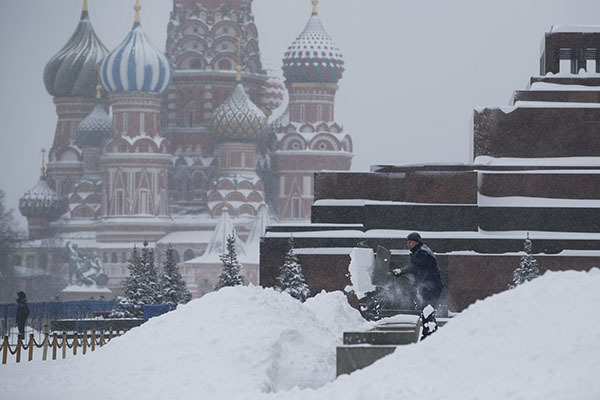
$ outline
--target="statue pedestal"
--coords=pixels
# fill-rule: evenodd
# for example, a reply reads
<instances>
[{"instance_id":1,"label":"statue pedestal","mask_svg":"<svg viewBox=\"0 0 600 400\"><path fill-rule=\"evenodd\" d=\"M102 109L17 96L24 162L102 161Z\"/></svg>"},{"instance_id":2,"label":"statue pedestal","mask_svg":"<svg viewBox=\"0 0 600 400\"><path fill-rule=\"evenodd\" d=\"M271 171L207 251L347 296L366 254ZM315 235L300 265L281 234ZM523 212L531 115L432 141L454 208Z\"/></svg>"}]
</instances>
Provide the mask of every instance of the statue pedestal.
<instances>
[{"instance_id":1,"label":"statue pedestal","mask_svg":"<svg viewBox=\"0 0 600 400\"><path fill-rule=\"evenodd\" d=\"M94 285L90 286L69 285L61 291L61 300L66 301L94 300L110 300L113 298L113 294L111 290L106 287L98 287Z\"/></svg>"}]
</instances>

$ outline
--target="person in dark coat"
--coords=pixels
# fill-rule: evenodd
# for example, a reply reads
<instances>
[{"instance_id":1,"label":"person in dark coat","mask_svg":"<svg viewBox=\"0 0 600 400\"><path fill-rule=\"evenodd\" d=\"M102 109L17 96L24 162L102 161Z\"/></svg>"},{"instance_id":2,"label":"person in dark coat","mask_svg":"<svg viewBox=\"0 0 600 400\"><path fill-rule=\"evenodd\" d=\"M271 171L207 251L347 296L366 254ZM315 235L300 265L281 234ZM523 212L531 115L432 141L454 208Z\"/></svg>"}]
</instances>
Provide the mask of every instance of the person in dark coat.
<instances>
[{"instance_id":1,"label":"person in dark coat","mask_svg":"<svg viewBox=\"0 0 600 400\"><path fill-rule=\"evenodd\" d=\"M435 318L435 308L437 307L443 288L440 271L436 257L432 250L424 244L421 237L416 231L407 235L407 246L411 253L410 262L405 268L397 268L392 271L395 276L412 275L414 278L418 299L420 303L422 312L421 313L423 332L421 340L437 330L437 324Z\"/></svg>"},{"instance_id":2,"label":"person in dark coat","mask_svg":"<svg viewBox=\"0 0 600 400\"><path fill-rule=\"evenodd\" d=\"M17 293L18 296L16 301L17 303L16 320L20 337L24 339L25 331L25 327L27 319L29 315L29 308L27 302L26 296L24 292L21 291Z\"/></svg>"}]
</instances>

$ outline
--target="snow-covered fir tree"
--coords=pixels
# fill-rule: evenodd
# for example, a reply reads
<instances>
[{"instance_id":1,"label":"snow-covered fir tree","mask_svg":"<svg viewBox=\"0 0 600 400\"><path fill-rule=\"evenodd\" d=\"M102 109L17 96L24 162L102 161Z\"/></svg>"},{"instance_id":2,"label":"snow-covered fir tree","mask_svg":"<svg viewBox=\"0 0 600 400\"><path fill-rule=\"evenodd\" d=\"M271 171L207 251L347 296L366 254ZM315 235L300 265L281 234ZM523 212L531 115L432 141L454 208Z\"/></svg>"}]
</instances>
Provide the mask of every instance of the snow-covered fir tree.
<instances>
[{"instance_id":1,"label":"snow-covered fir tree","mask_svg":"<svg viewBox=\"0 0 600 400\"><path fill-rule=\"evenodd\" d=\"M223 270L216 285L215 290L218 290L224 287L243 285L243 278L241 274L241 265L237 259L236 240L234 235L228 235L225 253L219 256L223 266Z\"/></svg>"},{"instance_id":2,"label":"snow-covered fir tree","mask_svg":"<svg viewBox=\"0 0 600 400\"><path fill-rule=\"evenodd\" d=\"M169 304L172 309L179 304L185 304L191 300L191 295L187 288L185 283L176 265L173 255L173 250L170 244L165 251L165 261L163 267L163 272L160 277L160 281L159 281L162 293L162 298L163 302Z\"/></svg>"},{"instance_id":3,"label":"snow-covered fir tree","mask_svg":"<svg viewBox=\"0 0 600 400\"><path fill-rule=\"evenodd\" d=\"M284 264L280 268L280 272L277 280L276 289L282 292L287 292L293 297L301 301L305 301L310 295L310 290L305 280L298 257L297 256L294 251L294 240L291 236L288 242L289 248L284 260Z\"/></svg>"},{"instance_id":4,"label":"snow-covered fir tree","mask_svg":"<svg viewBox=\"0 0 600 400\"><path fill-rule=\"evenodd\" d=\"M129 273L123 284L123 289L124 295L118 298L118 304L111 316L116 317L143 317L143 304L160 304L162 301L162 295L158 280L158 273L155 267L153 250L149 249L146 240L140 256L135 245L132 253L132 257L128 262L127 266Z\"/></svg>"},{"instance_id":5,"label":"snow-covered fir tree","mask_svg":"<svg viewBox=\"0 0 600 400\"><path fill-rule=\"evenodd\" d=\"M528 234L526 239L524 243L524 247L525 255L521 256L519 268L518 266L513 273L513 279L512 283L509 287L513 288L525 282L530 281L534 279L540 275L540 272L537 263L535 259L532 255L532 242L530 239Z\"/></svg>"}]
</instances>

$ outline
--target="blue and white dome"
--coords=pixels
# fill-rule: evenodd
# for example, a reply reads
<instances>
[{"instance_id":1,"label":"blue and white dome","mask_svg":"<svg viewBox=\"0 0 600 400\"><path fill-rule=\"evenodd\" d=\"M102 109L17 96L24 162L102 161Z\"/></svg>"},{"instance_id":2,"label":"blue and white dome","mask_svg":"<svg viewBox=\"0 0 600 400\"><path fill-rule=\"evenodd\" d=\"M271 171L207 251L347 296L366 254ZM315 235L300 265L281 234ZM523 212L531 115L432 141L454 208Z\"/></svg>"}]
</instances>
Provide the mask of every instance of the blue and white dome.
<instances>
[{"instance_id":1,"label":"blue and white dome","mask_svg":"<svg viewBox=\"0 0 600 400\"><path fill-rule=\"evenodd\" d=\"M136 3L136 17L132 29L123 42L108 54L102 63L102 81L105 88L110 94L133 93L163 94L169 86L172 75L172 70L167 58L149 39L143 30L139 18L140 3Z\"/></svg>"}]
</instances>

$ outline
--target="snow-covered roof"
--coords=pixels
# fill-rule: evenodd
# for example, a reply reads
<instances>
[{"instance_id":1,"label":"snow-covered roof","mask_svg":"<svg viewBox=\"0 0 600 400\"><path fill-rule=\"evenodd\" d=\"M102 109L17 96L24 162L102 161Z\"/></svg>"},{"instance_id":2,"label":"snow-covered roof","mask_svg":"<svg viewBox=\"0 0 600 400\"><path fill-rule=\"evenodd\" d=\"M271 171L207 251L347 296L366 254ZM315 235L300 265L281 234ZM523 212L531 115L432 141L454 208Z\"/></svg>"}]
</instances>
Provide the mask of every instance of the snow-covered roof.
<instances>
[{"instance_id":1,"label":"snow-covered roof","mask_svg":"<svg viewBox=\"0 0 600 400\"><path fill-rule=\"evenodd\" d=\"M220 256L226 252L227 238L230 235L234 235L236 242L236 248L239 261L243 263L246 259L246 254L244 248L243 243L237 234L236 230L232 222L228 212L224 209L218 224L209 241L205 252L202 256L186 261L186 264L221 264Z\"/></svg>"},{"instance_id":2,"label":"snow-covered roof","mask_svg":"<svg viewBox=\"0 0 600 400\"><path fill-rule=\"evenodd\" d=\"M161 238L157 242L157 244L192 244L209 243L212 237L214 232L211 230L196 230L194 231L179 231L171 232Z\"/></svg>"}]
</instances>

